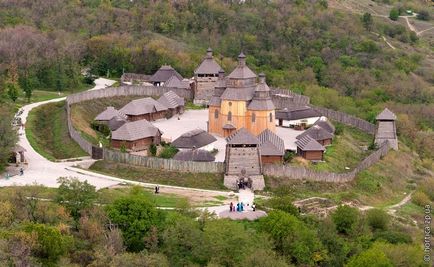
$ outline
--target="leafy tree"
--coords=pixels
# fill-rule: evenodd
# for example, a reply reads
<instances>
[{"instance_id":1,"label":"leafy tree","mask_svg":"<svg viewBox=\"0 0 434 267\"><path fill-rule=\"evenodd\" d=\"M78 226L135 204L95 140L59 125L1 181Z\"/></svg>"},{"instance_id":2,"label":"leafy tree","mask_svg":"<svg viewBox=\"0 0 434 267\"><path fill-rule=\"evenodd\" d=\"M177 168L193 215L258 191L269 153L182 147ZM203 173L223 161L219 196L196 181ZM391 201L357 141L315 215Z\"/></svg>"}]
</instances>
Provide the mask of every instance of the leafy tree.
<instances>
[{"instance_id":1,"label":"leafy tree","mask_svg":"<svg viewBox=\"0 0 434 267\"><path fill-rule=\"evenodd\" d=\"M390 19L395 21L398 20L400 14L398 9L396 8L392 8L389 14L389 17Z\"/></svg>"},{"instance_id":2,"label":"leafy tree","mask_svg":"<svg viewBox=\"0 0 434 267\"><path fill-rule=\"evenodd\" d=\"M10 99L14 102L18 99L19 93L19 86L16 82L12 82L8 81L5 86L6 87L7 93Z\"/></svg>"},{"instance_id":3,"label":"leafy tree","mask_svg":"<svg viewBox=\"0 0 434 267\"><path fill-rule=\"evenodd\" d=\"M170 266L166 256L163 254L148 254L143 252L139 253L131 253L127 252L115 256L111 262L111 266L133 267L140 266L151 266L168 267Z\"/></svg>"},{"instance_id":4,"label":"leafy tree","mask_svg":"<svg viewBox=\"0 0 434 267\"><path fill-rule=\"evenodd\" d=\"M381 231L387 230L389 221L389 216L385 211L378 209L370 209L372 210L368 210L366 214L367 220L368 225L374 230L383 230Z\"/></svg>"},{"instance_id":5,"label":"leafy tree","mask_svg":"<svg viewBox=\"0 0 434 267\"><path fill-rule=\"evenodd\" d=\"M0 171L3 169L9 158L13 149L16 144L17 140L17 133L13 129L11 123L12 119L12 115L9 109L10 107L7 105L1 104L0 111L0 117L3 119L0 119Z\"/></svg>"},{"instance_id":6,"label":"leafy tree","mask_svg":"<svg viewBox=\"0 0 434 267\"><path fill-rule=\"evenodd\" d=\"M276 256L274 252L270 250L258 249L253 253L245 257L243 261L242 261L240 265L241 267L260 266L286 267L290 266L285 262L285 260L277 255Z\"/></svg>"},{"instance_id":7,"label":"leafy tree","mask_svg":"<svg viewBox=\"0 0 434 267\"><path fill-rule=\"evenodd\" d=\"M391 267L393 266L392 262L388 259L384 252L377 247L373 247L359 254L351 258L346 266L349 267L363 267L367 266L378 267Z\"/></svg>"},{"instance_id":8,"label":"leafy tree","mask_svg":"<svg viewBox=\"0 0 434 267\"><path fill-rule=\"evenodd\" d=\"M299 211L297 207L296 207L292 204L293 198L290 196L275 196L268 201L268 207L269 205L272 209L279 210L286 212L295 216L299 216Z\"/></svg>"},{"instance_id":9,"label":"leafy tree","mask_svg":"<svg viewBox=\"0 0 434 267\"><path fill-rule=\"evenodd\" d=\"M260 219L259 228L270 235L274 241L277 250L283 255L299 265L305 264L312 265L317 264L325 260L326 254L323 250L322 244L320 242L314 231L308 228L296 216L280 211L271 211L268 216Z\"/></svg>"},{"instance_id":10,"label":"leafy tree","mask_svg":"<svg viewBox=\"0 0 434 267\"><path fill-rule=\"evenodd\" d=\"M58 203L66 207L66 208L77 223L81 215L81 212L85 209L92 207L93 204L97 197L96 191L94 186L89 184L87 181L82 182L76 178L70 178L62 177L58 179L59 184L60 183L55 200Z\"/></svg>"},{"instance_id":11,"label":"leafy tree","mask_svg":"<svg viewBox=\"0 0 434 267\"><path fill-rule=\"evenodd\" d=\"M71 236L63 235L61 233L57 228L43 224L29 224L24 227L25 231L29 233L33 233L37 236L35 249L33 249L33 253L39 258L47 265L54 265L58 261L60 257L66 253L71 246L73 241Z\"/></svg>"},{"instance_id":12,"label":"leafy tree","mask_svg":"<svg viewBox=\"0 0 434 267\"><path fill-rule=\"evenodd\" d=\"M345 205L340 205L336 210L331 216L334 223L338 232L343 233L348 235L349 234L354 230L355 226L359 219L359 211L355 208Z\"/></svg>"},{"instance_id":13,"label":"leafy tree","mask_svg":"<svg viewBox=\"0 0 434 267\"><path fill-rule=\"evenodd\" d=\"M361 18L362 22L363 25L366 30L371 31L373 26L373 19L371 14L369 13L364 13Z\"/></svg>"},{"instance_id":14,"label":"leafy tree","mask_svg":"<svg viewBox=\"0 0 434 267\"><path fill-rule=\"evenodd\" d=\"M106 211L111 223L115 224L122 232L127 250L133 252L142 251L145 247L144 239L147 235L153 226L159 227L162 219L162 214L155 207L154 203L145 195L139 192L133 192L127 196L116 199L113 203L107 206Z\"/></svg>"}]
</instances>

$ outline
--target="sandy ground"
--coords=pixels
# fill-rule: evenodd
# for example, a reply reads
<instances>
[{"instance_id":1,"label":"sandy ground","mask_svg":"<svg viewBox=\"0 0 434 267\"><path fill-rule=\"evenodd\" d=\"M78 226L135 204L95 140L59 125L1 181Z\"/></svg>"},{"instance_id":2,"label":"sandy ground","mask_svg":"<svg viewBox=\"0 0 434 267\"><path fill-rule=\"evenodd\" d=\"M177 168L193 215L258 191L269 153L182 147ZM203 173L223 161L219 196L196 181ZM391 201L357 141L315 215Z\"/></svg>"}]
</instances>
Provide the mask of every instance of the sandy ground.
<instances>
[{"instance_id":1,"label":"sandy ground","mask_svg":"<svg viewBox=\"0 0 434 267\"><path fill-rule=\"evenodd\" d=\"M175 116L167 120L163 119L152 123L163 132L163 139L170 141L174 140L184 133L198 128L207 131L208 112L207 108L202 110L188 110L183 114L179 116ZM285 144L285 149L296 150L296 144L295 146L296 137L304 131L299 131L289 128L277 127L277 135L283 139ZM225 157L226 142L224 138L214 135L218 139L213 145L218 151L216 158L216 162L223 162Z\"/></svg>"}]
</instances>

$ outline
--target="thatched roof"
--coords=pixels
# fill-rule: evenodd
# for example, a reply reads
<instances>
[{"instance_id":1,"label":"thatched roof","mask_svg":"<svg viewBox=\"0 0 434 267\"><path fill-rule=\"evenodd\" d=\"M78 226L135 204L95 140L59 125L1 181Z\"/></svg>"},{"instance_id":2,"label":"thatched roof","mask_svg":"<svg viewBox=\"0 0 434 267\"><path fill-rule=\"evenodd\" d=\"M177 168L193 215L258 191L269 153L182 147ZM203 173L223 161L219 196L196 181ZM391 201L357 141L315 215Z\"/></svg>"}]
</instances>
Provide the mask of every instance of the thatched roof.
<instances>
[{"instance_id":1,"label":"thatched roof","mask_svg":"<svg viewBox=\"0 0 434 267\"><path fill-rule=\"evenodd\" d=\"M175 155L173 159L175 160L186 161L207 162L211 162L215 161L215 157L209 152L205 150L195 149L191 150L186 150L180 151Z\"/></svg>"},{"instance_id":2,"label":"thatched roof","mask_svg":"<svg viewBox=\"0 0 434 267\"><path fill-rule=\"evenodd\" d=\"M325 151L325 149L322 145L312 138L310 136L306 135L295 142L298 148L302 150L303 151Z\"/></svg>"},{"instance_id":3,"label":"thatched roof","mask_svg":"<svg viewBox=\"0 0 434 267\"><path fill-rule=\"evenodd\" d=\"M175 75L179 80L183 80L183 78L174 68L169 65L163 65L159 70L150 77L149 81L152 82L165 82L171 77Z\"/></svg>"},{"instance_id":4,"label":"thatched roof","mask_svg":"<svg viewBox=\"0 0 434 267\"><path fill-rule=\"evenodd\" d=\"M150 137L153 137L161 135L161 131L146 120L137 120L139 121L127 122L120 127L116 130L112 132L112 139L117 140L130 141L134 141Z\"/></svg>"},{"instance_id":5,"label":"thatched roof","mask_svg":"<svg viewBox=\"0 0 434 267\"><path fill-rule=\"evenodd\" d=\"M191 131L190 131L183 134L172 142L172 145L178 148L187 148L191 149L196 148L200 148L210 144L218 140L216 138L205 131L201 129L196 129Z\"/></svg>"},{"instance_id":6,"label":"thatched roof","mask_svg":"<svg viewBox=\"0 0 434 267\"><path fill-rule=\"evenodd\" d=\"M134 116L152 113L167 110L168 108L164 106L157 101L150 97L146 97L148 98L145 98L134 100L129 103L123 107L120 111L121 113Z\"/></svg>"},{"instance_id":7,"label":"thatched roof","mask_svg":"<svg viewBox=\"0 0 434 267\"><path fill-rule=\"evenodd\" d=\"M261 155L268 156L283 156L285 152L284 143L284 141L278 136L274 133L268 129L267 129L260 133L257 138L259 139L260 143L260 149Z\"/></svg>"}]
</instances>

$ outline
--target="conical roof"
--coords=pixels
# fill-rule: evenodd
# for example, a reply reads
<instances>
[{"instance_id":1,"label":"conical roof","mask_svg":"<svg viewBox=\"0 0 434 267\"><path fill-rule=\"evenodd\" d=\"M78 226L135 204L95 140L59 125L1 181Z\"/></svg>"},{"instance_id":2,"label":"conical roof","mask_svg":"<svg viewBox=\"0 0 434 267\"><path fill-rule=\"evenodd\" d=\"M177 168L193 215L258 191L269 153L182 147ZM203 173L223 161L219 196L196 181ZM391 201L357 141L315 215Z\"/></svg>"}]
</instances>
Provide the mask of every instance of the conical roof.
<instances>
[{"instance_id":1,"label":"conical roof","mask_svg":"<svg viewBox=\"0 0 434 267\"><path fill-rule=\"evenodd\" d=\"M396 115L387 108L385 108L376 118L376 120L396 120Z\"/></svg>"},{"instance_id":2,"label":"conical roof","mask_svg":"<svg viewBox=\"0 0 434 267\"><path fill-rule=\"evenodd\" d=\"M243 79L256 78L257 76L246 64L246 56L241 52L239 56L238 57L238 66L229 74L228 78L231 79Z\"/></svg>"},{"instance_id":3,"label":"conical roof","mask_svg":"<svg viewBox=\"0 0 434 267\"><path fill-rule=\"evenodd\" d=\"M198 66L194 72L194 74L218 74L221 69L220 65L215 61L212 55L212 49L210 48L208 48L207 53L200 65Z\"/></svg>"},{"instance_id":4,"label":"conical roof","mask_svg":"<svg viewBox=\"0 0 434 267\"><path fill-rule=\"evenodd\" d=\"M174 75L180 80L183 80L183 78L174 68L169 65L163 65L158 71L153 74L149 80L152 82L165 82L171 77Z\"/></svg>"}]
</instances>

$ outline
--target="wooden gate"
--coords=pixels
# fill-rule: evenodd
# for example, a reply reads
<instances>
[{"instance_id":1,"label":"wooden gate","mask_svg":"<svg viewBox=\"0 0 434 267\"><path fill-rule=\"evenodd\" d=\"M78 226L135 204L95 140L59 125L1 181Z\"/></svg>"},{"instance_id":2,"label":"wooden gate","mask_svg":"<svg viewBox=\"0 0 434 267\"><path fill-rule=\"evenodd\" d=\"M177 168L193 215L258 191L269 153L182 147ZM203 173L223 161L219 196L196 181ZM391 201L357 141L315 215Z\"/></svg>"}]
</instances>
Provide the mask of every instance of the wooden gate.
<instances>
[{"instance_id":1,"label":"wooden gate","mask_svg":"<svg viewBox=\"0 0 434 267\"><path fill-rule=\"evenodd\" d=\"M103 159L103 148L98 147L94 146L92 146L92 159Z\"/></svg>"}]
</instances>

